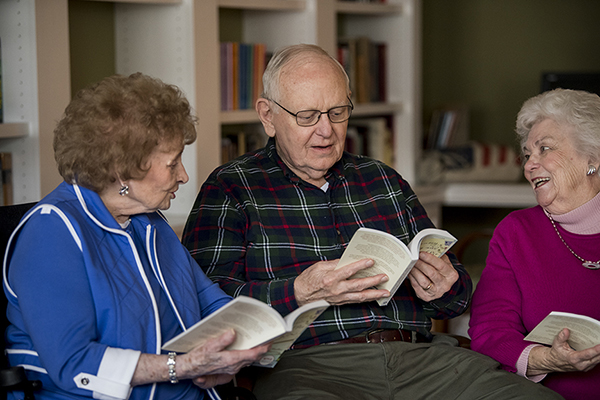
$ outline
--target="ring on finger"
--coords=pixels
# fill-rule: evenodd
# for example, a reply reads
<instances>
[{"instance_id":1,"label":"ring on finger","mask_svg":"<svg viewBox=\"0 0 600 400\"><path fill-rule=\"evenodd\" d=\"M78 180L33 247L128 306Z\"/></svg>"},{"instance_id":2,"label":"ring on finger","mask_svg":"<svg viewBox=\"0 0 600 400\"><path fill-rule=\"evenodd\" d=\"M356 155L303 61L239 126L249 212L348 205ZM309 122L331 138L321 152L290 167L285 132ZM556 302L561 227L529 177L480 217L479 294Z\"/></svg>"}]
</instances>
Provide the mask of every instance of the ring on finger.
<instances>
[{"instance_id":1,"label":"ring on finger","mask_svg":"<svg viewBox=\"0 0 600 400\"><path fill-rule=\"evenodd\" d=\"M424 288L422 288L426 291L430 290L433 285L433 284L431 281L428 286Z\"/></svg>"}]
</instances>

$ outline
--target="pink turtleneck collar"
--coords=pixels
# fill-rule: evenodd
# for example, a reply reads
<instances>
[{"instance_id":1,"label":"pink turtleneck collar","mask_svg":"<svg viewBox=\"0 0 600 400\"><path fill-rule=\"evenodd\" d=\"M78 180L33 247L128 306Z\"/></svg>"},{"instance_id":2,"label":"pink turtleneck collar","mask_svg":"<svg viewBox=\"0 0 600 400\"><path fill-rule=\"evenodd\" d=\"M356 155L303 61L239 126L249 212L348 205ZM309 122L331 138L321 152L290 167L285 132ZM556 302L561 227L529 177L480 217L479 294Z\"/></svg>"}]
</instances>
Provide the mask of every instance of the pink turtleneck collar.
<instances>
[{"instance_id":1,"label":"pink turtleneck collar","mask_svg":"<svg viewBox=\"0 0 600 400\"><path fill-rule=\"evenodd\" d=\"M600 193L589 201L581 206L565 214L557 215L551 214L554 221L560 224L560 226L569 232L577 234L595 234L600 233Z\"/></svg>"}]
</instances>

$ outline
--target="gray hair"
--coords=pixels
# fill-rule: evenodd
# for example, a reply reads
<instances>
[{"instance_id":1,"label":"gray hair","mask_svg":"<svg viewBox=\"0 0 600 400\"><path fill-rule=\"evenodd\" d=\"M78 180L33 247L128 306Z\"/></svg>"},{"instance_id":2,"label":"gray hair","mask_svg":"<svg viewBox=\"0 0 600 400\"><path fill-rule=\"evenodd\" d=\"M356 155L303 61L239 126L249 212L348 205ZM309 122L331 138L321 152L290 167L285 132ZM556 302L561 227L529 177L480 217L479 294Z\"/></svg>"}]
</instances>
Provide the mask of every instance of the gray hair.
<instances>
[{"instance_id":1,"label":"gray hair","mask_svg":"<svg viewBox=\"0 0 600 400\"><path fill-rule=\"evenodd\" d=\"M297 44L284 47L277 50L273 55L267 66L263 75L263 92L261 95L262 98L279 100L280 92L280 78L281 72L285 66L292 62L302 58L312 56L323 57L330 60L339 70L346 80L347 92L350 93L350 84L348 76L342 65L335 58L328 54L325 50L318 46L309 44Z\"/></svg>"},{"instance_id":2,"label":"gray hair","mask_svg":"<svg viewBox=\"0 0 600 400\"><path fill-rule=\"evenodd\" d=\"M546 119L550 119L560 125L572 128L573 142L578 152L594 161L600 159L600 97L595 94L580 90L560 89L555 89L538 95L525 101L517 116L516 127L516 132L519 138L522 149L534 125Z\"/></svg>"}]
</instances>

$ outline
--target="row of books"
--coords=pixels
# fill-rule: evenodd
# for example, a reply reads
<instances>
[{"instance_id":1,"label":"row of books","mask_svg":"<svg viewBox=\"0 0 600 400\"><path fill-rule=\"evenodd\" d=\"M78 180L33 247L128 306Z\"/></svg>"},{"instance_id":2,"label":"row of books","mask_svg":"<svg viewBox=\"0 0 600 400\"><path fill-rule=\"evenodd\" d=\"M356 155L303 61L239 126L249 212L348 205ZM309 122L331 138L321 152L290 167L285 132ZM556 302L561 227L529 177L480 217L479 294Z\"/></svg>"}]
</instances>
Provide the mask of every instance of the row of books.
<instances>
[{"instance_id":1,"label":"row of books","mask_svg":"<svg viewBox=\"0 0 600 400\"><path fill-rule=\"evenodd\" d=\"M234 42L222 42L220 45L220 59L221 67L220 71L221 95L221 110L225 111L230 110L234 110L249 109L253 108L256 101L262 90L262 76L268 60L269 56L266 51L266 45L259 43L254 44Z\"/></svg>"},{"instance_id":2,"label":"row of books","mask_svg":"<svg viewBox=\"0 0 600 400\"><path fill-rule=\"evenodd\" d=\"M387 47L386 43L378 42L373 41L367 37L357 37L339 39L337 51L337 59L346 71L349 77L353 100L357 103L380 102L385 102L387 98Z\"/></svg>"},{"instance_id":3,"label":"row of books","mask_svg":"<svg viewBox=\"0 0 600 400\"><path fill-rule=\"evenodd\" d=\"M388 165L393 166L393 137L392 132L389 126L390 121L386 118L382 117L377 117L373 118L363 118L359 119L351 118L348 126L346 138L345 149L350 153L362 155L382 161Z\"/></svg>"},{"instance_id":4,"label":"row of books","mask_svg":"<svg viewBox=\"0 0 600 400\"><path fill-rule=\"evenodd\" d=\"M425 150L438 149L442 149L464 145L468 140L469 132L469 114L468 109L464 106L452 106L436 109L433 111L429 128L425 136L423 147Z\"/></svg>"},{"instance_id":5,"label":"row of books","mask_svg":"<svg viewBox=\"0 0 600 400\"><path fill-rule=\"evenodd\" d=\"M342 0L340 1L351 2L369 3L387 3L387 0Z\"/></svg>"},{"instance_id":6,"label":"row of books","mask_svg":"<svg viewBox=\"0 0 600 400\"><path fill-rule=\"evenodd\" d=\"M223 164L236 158L248 152L259 149L265 146L268 139L268 137L260 125L249 125L239 129L222 133L221 138L221 163Z\"/></svg>"},{"instance_id":7,"label":"row of books","mask_svg":"<svg viewBox=\"0 0 600 400\"><path fill-rule=\"evenodd\" d=\"M354 154L364 155L384 162L389 165L393 165L393 137L389 119L385 117L377 117L373 118L351 118L347 130L345 150ZM260 125L246 125L242 127L233 127L222 132L221 139L221 163L226 163L248 152L264 147L268 138Z\"/></svg>"},{"instance_id":8,"label":"row of books","mask_svg":"<svg viewBox=\"0 0 600 400\"><path fill-rule=\"evenodd\" d=\"M2 80L2 57L1 44L1 40L0 43L0 123L4 122L3 121L3 95L2 88L3 87Z\"/></svg>"},{"instance_id":9,"label":"row of books","mask_svg":"<svg viewBox=\"0 0 600 400\"><path fill-rule=\"evenodd\" d=\"M12 166L12 157L11 153L5 152L0 152L0 206L5 205L10 205L14 204L13 193Z\"/></svg>"},{"instance_id":10,"label":"row of books","mask_svg":"<svg viewBox=\"0 0 600 400\"><path fill-rule=\"evenodd\" d=\"M221 111L252 109L258 97L262 91L262 76L271 54L267 53L265 44L259 43L221 42L220 47L220 55ZM355 103L385 102L387 98L387 44L373 41L367 37L339 39L337 53L337 59L344 67L349 77L353 100Z\"/></svg>"}]
</instances>

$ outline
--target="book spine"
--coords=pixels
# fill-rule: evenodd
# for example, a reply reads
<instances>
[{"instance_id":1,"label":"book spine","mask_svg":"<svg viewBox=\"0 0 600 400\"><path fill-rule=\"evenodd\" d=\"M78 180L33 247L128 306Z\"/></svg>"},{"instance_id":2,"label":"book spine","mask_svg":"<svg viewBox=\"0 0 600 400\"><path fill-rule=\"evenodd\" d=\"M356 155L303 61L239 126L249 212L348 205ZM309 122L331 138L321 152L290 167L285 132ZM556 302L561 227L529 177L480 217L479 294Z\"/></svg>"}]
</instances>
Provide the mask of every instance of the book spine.
<instances>
[{"instance_id":1,"label":"book spine","mask_svg":"<svg viewBox=\"0 0 600 400\"><path fill-rule=\"evenodd\" d=\"M239 109L239 43L235 42L232 45L232 98L233 102L232 106L232 110L236 110Z\"/></svg>"},{"instance_id":2,"label":"book spine","mask_svg":"<svg viewBox=\"0 0 600 400\"><path fill-rule=\"evenodd\" d=\"M3 88L2 79L2 52L1 39L0 41L0 123L4 123L3 114L3 93L2 86Z\"/></svg>"},{"instance_id":3,"label":"book spine","mask_svg":"<svg viewBox=\"0 0 600 400\"><path fill-rule=\"evenodd\" d=\"M227 55L227 47L228 45L225 41L220 44L220 78L221 110L223 111L228 110L228 100L227 96L228 90L228 70L227 66L229 61Z\"/></svg>"},{"instance_id":4,"label":"book spine","mask_svg":"<svg viewBox=\"0 0 600 400\"><path fill-rule=\"evenodd\" d=\"M0 153L1 174L2 190L2 195L3 205L12 205L14 200L13 199L13 192L12 169L12 157L11 153L3 152L5 153Z\"/></svg>"}]
</instances>

